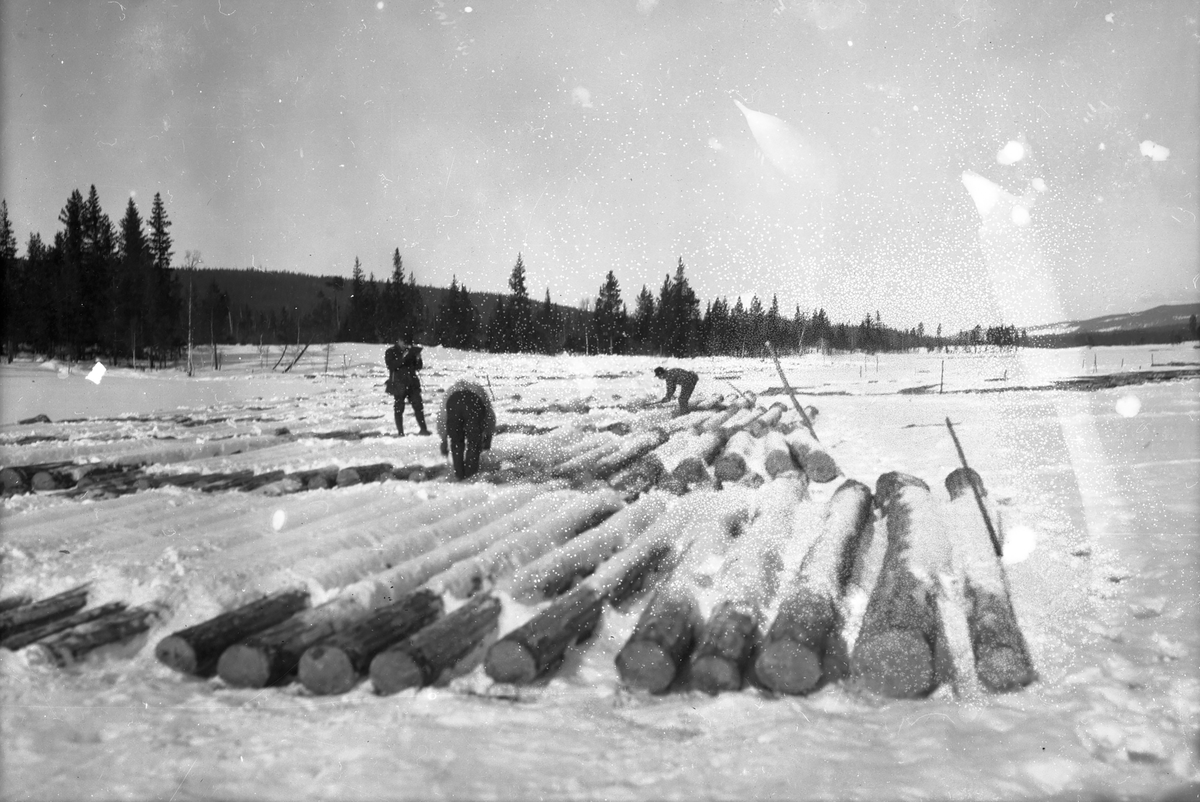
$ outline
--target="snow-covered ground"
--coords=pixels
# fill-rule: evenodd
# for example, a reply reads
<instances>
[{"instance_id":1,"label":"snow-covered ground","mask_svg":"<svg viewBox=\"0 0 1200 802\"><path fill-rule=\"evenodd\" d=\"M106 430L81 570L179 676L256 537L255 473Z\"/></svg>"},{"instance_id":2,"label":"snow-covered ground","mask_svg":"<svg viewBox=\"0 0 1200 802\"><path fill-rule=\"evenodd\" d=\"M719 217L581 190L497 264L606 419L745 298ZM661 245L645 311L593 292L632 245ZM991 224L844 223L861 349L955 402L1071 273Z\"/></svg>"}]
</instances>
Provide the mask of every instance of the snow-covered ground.
<instances>
[{"instance_id":1,"label":"snow-covered ground","mask_svg":"<svg viewBox=\"0 0 1200 802\"><path fill-rule=\"evenodd\" d=\"M341 696L314 696L298 685L247 691L175 673L154 659L156 641L254 595L258 580L304 556L289 548L289 536L321 539L373 526L399 526L413 510L464 489L446 480L376 483L278 496L162 488L100 501L49 493L8 497L0 514L0 593L43 597L91 580L93 601L163 602L170 612L151 632L62 670L0 650L4 799L137 799L734 798L903 799L1158 798L1186 786L1194 799L1200 782L1200 606L1196 555L1200 528L1200 379L1142 384L1086 392L1050 388L1054 379L1200 362L1200 351L1187 345L1044 351L787 358L783 365L805 403L818 407L817 431L846 474L873 487L879 474L895 469L923 477L936 492L959 461L943 420L948 416L1001 513L1007 541L1033 547L1026 558L1007 567L1014 606L1040 676L1025 690L1003 695L956 695L945 689L916 701L881 700L834 685L807 697L774 698L754 689L712 697L692 692L649 697L622 689L612 661L636 622L642 604L606 612L596 637L573 652L549 683L498 694L479 666L439 687L378 698L366 682ZM156 472L301 470L329 465L440 463L435 438L395 437L380 348L341 344L281 374L254 349L229 349L223 371L185 375L110 370L98 384L85 379L92 366L0 365L0 465L149 458ZM540 357L463 353L434 347L425 352L424 394L431 419L441 390L464 373L486 378L497 401L501 458L552 427L634 421L632 406L662 394L649 357ZM702 376L697 395L763 393L781 384L771 361L720 359L682 360ZM533 613L506 599L502 631ZM52 422L16 424L41 413ZM836 482L812 490L827 499Z\"/></svg>"}]
</instances>

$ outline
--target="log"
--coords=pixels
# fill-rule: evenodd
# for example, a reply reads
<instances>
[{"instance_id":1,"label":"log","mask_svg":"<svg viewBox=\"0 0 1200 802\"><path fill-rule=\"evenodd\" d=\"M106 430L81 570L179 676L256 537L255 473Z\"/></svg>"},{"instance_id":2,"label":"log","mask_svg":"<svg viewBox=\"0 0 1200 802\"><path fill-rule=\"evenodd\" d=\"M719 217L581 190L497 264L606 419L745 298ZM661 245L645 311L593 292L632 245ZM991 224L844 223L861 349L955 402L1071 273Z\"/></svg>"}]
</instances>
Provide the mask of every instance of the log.
<instances>
[{"instance_id":1,"label":"log","mask_svg":"<svg viewBox=\"0 0 1200 802\"><path fill-rule=\"evenodd\" d=\"M369 669L372 659L383 650L409 637L430 624L442 615L444 608L441 598L429 590L419 590L395 602L382 608L363 621L310 648L302 655L298 669L298 676L301 683L313 693L321 695L339 694L349 691Z\"/></svg>"},{"instance_id":2,"label":"log","mask_svg":"<svg viewBox=\"0 0 1200 802\"><path fill-rule=\"evenodd\" d=\"M992 547L991 535L980 513L971 485L975 485L981 501L994 521L982 480L973 469L958 468L946 477L945 484L950 494L948 521L953 528L953 547L962 568L967 608L967 620L977 676L985 687L994 692L1005 692L1025 687L1037 678L1028 649L1011 603L1006 574Z\"/></svg>"},{"instance_id":3,"label":"log","mask_svg":"<svg viewBox=\"0 0 1200 802\"><path fill-rule=\"evenodd\" d=\"M20 594L0 599L0 613L4 613L19 607L29 604L32 600L30 596L24 594Z\"/></svg>"},{"instance_id":4,"label":"log","mask_svg":"<svg viewBox=\"0 0 1200 802\"><path fill-rule=\"evenodd\" d=\"M487 674L496 682L523 684L531 682L559 665L567 648L590 637L603 612L603 597L591 587L581 586L555 602L523 625L496 642L487 652L485 667Z\"/></svg>"},{"instance_id":5,"label":"log","mask_svg":"<svg viewBox=\"0 0 1200 802\"><path fill-rule=\"evenodd\" d=\"M555 596L570 586L576 578L592 574L601 563L633 542L667 507L667 499L659 493L642 498L618 511L602 523L522 567L499 585L501 590L526 603L532 603Z\"/></svg>"},{"instance_id":6,"label":"log","mask_svg":"<svg viewBox=\"0 0 1200 802\"><path fill-rule=\"evenodd\" d=\"M16 607L0 614L0 639L4 639L26 630L72 614L86 606L90 582L82 585L33 603Z\"/></svg>"},{"instance_id":7,"label":"log","mask_svg":"<svg viewBox=\"0 0 1200 802\"><path fill-rule=\"evenodd\" d=\"M595 478L605 479L644 456L667 441L668 435L664 430L656 428L649 431L634 435L623 442L617 450L599 459L591 466L590 472Z\"/></svg>"},{"instance_id":8,"label":"log","mask_svg":"<svg viewBox=\"0 0 1200 802\"><path fill-rule=\"evenodd\" d=\"M762 441L745 430L740 430L730 437L721 454L713 463L713 475L720 480L728 482L738 481L748 472L758 473L760 476L766 473L765 467L755 471L762 465L764 457Z\"/></svg>"},{"instance_id":9,"label":"log","mask_svg":"<svg viewBox=\"0 0 1200 802\"><path fill-rule=\"evenodd\" d=\"M840 470L833 459L807 429L798 427L785 437L795 462L800 465L811 481L822 483L831 481L839 475Z\"/></svg>"},{"instance_id":10,"label":"log","mask_svg":"<svg viewBox=\"0 0 1200 802\"><path fill-rule=\"evenodd\" d=\"M913 482L898 474L884 474L877 482L876 501L886 513L888 539L883 565L866 611L862 627L851 657L851 676L860 686L889 697L902 698L925 696L935 689L939 681L934 660L943 646L944 636L937 604L938 577L951 572L951 550L943 529L944 524L924 483Z\"/></svg>"},{"instance_id":11,"label":"log","mask_svg":"<svg viewBox=\"0 0 1200 802\"><path fill-rule=\"evenodd\" d=\"M848 673L848 650L843 639L844 611L840 603L852 572L856 555L871 517L871 492L865 485L854 480L847 480L838 489L828 503L818 539L803 560L794 579L786 582L777 611L754 665L755 677L759 683L776 693L801 694L815 689L822 680L833 681Z\"/></svg>"},{"instance_id":12,"label":"log","mask_svg":"<svg viewBox=\"0 0 1200 802\"><path fill-rule=\"evenodd\" d=\"M717 415L711 416L696 427L698 433L715 432L723 428L734 416L748 408L749 405L744 401L739 399L739 400Z\"/></svg>"},{"instance_id":13,"label":"log","mask_svg":"<svg viewBox=\"0 0 1200 802\"><path fill-rule=\"evenodd\" d=\"M776 430L770 430L762 437L764 468L768 477L774 478L786 473L799 470L800 466L794 459L787 441L782 433Z\"/></svg>"},{"instance_id":14,"label":"log","mask_svg":"<svg viewBox=\"0 0 1200 802\"><path fill-rule=\"evenodd\" d=\"M29 489L29 480L25 473L18 468L14 467L6 467L0 470L0 487L5 495L26 493Z\"/></svg>"},{"instance_id":15,"label":"log","mask_svg":"<svg viewBox=\"0 0 1200 802\"><path fill-rule=\"evenodd\" d=\"M515 568L526 564L599 524L621 509L623 502L619 494L609 488L603 488L582 496L574 503L529 526L523 531L516 531L469 558L459 562L428 581L428 585L440 593L448 593L459 598L464 598L494 584L498 580L510 574Z\"/></svg>"},{"instance_id":16,"label":"log","mask_svg":"<svg viewBox=\"0 0 1200 802\"><path fill-rule=\"evenodd\" d=\"M551 475L561 477L569 477L590 469L600 459L617 451L621 444L621 438L611 433L605 433L605 437L602 441L587 449L576 453L568 459L559 463L551 468Z\"/></svg>"},{"instance_id":17,"label":"log","mask_svg":"<svg viewBox=\"0 0 1200 802\"><path fill-rule=\"evenodd\" d=\"M631 502L639 497L653 486L664 473L664 468L658 457L652 452L609 478L609 485L620 493L626 502Z\"/></svg>"},{"instance_id":18,"label":"log","mask_svg":"<svg viewBox=\"0 0 1200 802\"><path fill-rule=\"evenodd\" d=\"M146 631L161 614L161 610L152 606L143 606L119 611L64 631L31 645L31 661L50 662L60 667L64 667L79 661L89 653L102 646L122 641Z\"/></svg>"},{"instance_id":19,"label":"log","mask_svg":"<svg viewBox=\"0 0 1200 802\"><path fill-rule=\"evenodd\" d=\"M8 637L0 642L0 647L15 651L37 642L57 633L125 609L126 605L122 602L114 602L94 608L84 610Z\"/></svg>"},{"instance_id":20,"label":"log","mask_svg":"<svg viewBox=\"0 0 1200 802\"><path fill-rule=\"evenodd\" d=\"M691 686L711 694L740 689L766 625L765 614L777 591L784 550L796 535L796 511L807 500L807 482L801 473L771 481L754 494L749 523L729 548L713 588L718 604L706 620L691 660Z\"/></svg>"},{"instance_id":21,"label":"log","mask_svg":"<svg viewBox=\"0 0 1200 802\"><path fill-rule=\"evenodd\" d=\"M515 511L478 530L452 539L431 551L343 588L338 596L314 608L304 611L281 623L225 650L218 662L218 673L228 684L240 687L261 687L288 681L297 670L300 658L306 650L329 636L355 625L376 610L394 602L417 589L421 584L465 557L472 556L512 531L523 529L543 520L561 507L569 506L576 495L569 491L557 491L542 495Z\"/></svg>"},{"instance_id":22,"label":"log","mask_svg":"<svg viewBox=\"0 0 1200 802\"><path fill-rule=\"evenodd\" d=\"M703 619L697 592L713 562L719 562L729 544L730 535L744 520L746 512L746 494L733 490L721 491L699 491L691 496L692 503L674 508L677 512L662 519L663 525L685 534L675 546L680 556L669 580L658 589L645 608L634 630L616 658L618 671L624 684L654 693L663 693L675 683L694 645L698 627Z\"/></svg>"},{"instance_id":23,"label":"log","mask_svg":"<svg viewBox=\"0 0 1200 802\"><path fill-rule=\"evenodd\" d=\"M308 591L301 589L286 589L245 604L193 626L175 632L160 641L156 646L155 655L160 662L180 672L197 676L211 676L216 670L218 660L225 649L255 634L276 626L307 607L310 600Z\"/></svg>"},{"instance_id":24,"label":"log","mask_svg":"<svg viewBox=\"0 0 1200 802\"><path fill-rule=\"evenodd\" d=\"M478 594L456 609L408 638L378 653L372 660L369 667L369 675L376 693L380 695L390 695L409 688L419 688L434 684L445 671L452 668L469 655L495 630L501 611L501 604L498 598L489 594Z\"/></svg>"},{"instance_id":25,"label":"log","mask_svg":"<svg viewBox=\"0 0 1200 802\"><path fill-rule=\"evenodd\" d=\"M774 429L779 423L785 410L781 404L773 404L768 408L767 412L755 420L746 425L745 430L755 437L760 438L768 431Z\"/></svg>"},{"instance_id":26,"label":"log","mask_svg":"<svg viewBox=\"0 0 1200 802\"><path fill-rule=\"evenodd\" d=\"M768 409L760 407L749 407L732 416L727 421L716 430L727 438L736 432L743 430L749 425L759 418L767 413Z\"/></svg>"}]
</instances>

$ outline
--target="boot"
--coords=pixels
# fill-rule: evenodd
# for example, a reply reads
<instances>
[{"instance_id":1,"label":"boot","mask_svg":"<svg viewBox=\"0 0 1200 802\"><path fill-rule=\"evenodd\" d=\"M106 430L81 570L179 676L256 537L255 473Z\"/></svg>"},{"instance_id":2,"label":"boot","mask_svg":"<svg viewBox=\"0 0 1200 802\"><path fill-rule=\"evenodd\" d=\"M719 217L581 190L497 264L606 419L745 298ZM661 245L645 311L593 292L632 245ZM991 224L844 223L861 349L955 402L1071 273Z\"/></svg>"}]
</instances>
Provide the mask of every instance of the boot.
<instances>
[{"instance_id":1,"label":"boot","mask_svg":"<svg viewBox=\"0 0 1200 802\"><path fill-rule=\"evenodd\" d=\"M395 410L394 415L395 424L398 432L398 436L402 437L404 436L403 421L403 413Z\"/></svg>"},{"instance_id":2,"label":"boot","mask_svg":"<svg viewBox=\"0 0 1200 802\"><path fill-rule=\"evenodd\" d=\"M425 422L423 411L419 411L413 410L419 426L418 435L428 436L432 434L427 428Z\"/></svg>"}]
</instances>

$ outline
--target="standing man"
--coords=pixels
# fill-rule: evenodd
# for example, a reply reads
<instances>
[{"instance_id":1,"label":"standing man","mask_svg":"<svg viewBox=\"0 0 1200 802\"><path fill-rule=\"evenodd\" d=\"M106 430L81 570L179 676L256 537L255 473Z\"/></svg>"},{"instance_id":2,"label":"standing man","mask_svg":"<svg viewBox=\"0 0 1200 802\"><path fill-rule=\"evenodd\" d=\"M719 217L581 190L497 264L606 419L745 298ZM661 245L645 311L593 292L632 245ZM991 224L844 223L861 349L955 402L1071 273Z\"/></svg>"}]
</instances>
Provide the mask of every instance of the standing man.
<instances>
[{"instance_id":1,"label":"standing man","mask_svg":"<svg viewBox=\"0 0 1200 802\"><path fill-rule=\"evenodd\" d=\"M699 378L696 373L680 368L666 369L660 366L654 369L654 376L666 381L666 393L659 403L664 403L673 399L677 385L680 391L678 402L679 406L679 414L684 414L688 412L688 403Z\"/></svg>"},{"instance_id":2,"label":"standing man","mask_svg":"<svg viewBox=\"0 0 1200 802\"><path fill-rule=\"evenodd\" d=\"M394 397L393 406L395 422L399 435L404 436L403 415L406 399L410 400L419 428L419 435L431 435L425 424L420 382L417 372L423 368L420 345L410 345L407 335L401 334L397 339L396 344L388 348L385 354L385 363L389 371L389 376L385 389Z\"/></svg>"}]
</instances>

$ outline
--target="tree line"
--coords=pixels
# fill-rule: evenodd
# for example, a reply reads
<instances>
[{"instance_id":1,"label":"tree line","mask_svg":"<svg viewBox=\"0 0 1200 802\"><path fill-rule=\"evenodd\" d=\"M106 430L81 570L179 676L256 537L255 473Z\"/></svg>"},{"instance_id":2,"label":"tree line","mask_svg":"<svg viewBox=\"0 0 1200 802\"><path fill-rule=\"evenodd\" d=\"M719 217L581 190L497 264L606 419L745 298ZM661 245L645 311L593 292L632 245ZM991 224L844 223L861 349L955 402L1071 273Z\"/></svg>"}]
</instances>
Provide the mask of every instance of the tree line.
<instances>
[{"instance_id":1,"label":"tree line","mask_svg":"<svg viewBox=\"0 0 1200 802\"><path fill-rule=\"evenodd\" d=\"M346 341L384 343L401 336L431 344L493 352L645 354L679 357L711 355L762 356L768 341L782 354L808 350L881 352L926 349L1010 348L1054 344L1010 325L978 326L943 336L941 324L929 332L922 323L908 330L885 325L878 311L854 322L833 322L823 308L782 310L777 298L717 298L703 304L691 287L682 256L655 292L644 284L627 307L616 273L609 269L596 294L571 307L553 301L548 287L541 302L530 297L522 254L518 254L503 295L472 292L454 276L448 288L420 287L413 271L406 271L398 247L392 255L392 272L381 282L366 273L356 256L350 278L271 274L319 285L304 302L292 296L275 308L259 299L257 310L201 272L200 251L187 251L181 264L174 266L170 223L160 194L154 194L149 218L144 220L132 196L118 225L110 222L92 185L87 197L74 190L57 218L62 225L50 244L32 232L20 259L6 201L0 201L0 265L4 298L4 348L9 360L20 351L79 360L102 357L155 367L177 362L189 344L266 344ZM245 271L221 271L229 284L240 284Z\"/></svg>"}]
</instances>

